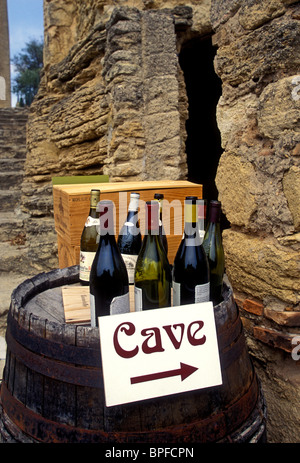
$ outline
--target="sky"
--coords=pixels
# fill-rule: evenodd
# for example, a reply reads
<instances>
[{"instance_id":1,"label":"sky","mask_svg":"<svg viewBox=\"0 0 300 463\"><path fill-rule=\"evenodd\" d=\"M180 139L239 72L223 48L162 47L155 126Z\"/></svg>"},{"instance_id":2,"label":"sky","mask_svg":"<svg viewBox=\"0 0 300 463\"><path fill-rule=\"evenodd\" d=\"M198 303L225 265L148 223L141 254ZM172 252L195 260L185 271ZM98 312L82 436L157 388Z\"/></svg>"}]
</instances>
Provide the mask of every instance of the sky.
<instances>
[{"instance_id":1,"label":"sky","mask_svg":"<svg viewBox=\"0 0 300 463\"><path fill-rule=\"evenodd\" d=\"M11 60L16 55L22 51L22 50L29 41L33 39L39 40L43 39L43 0L7 0L9 29L10 51L10 56ZM16 96L12 94L12 106L14 107L16 103ZM12 63L11 66L11 78L14 79L14 71Z\"/></svg>"}]
</instances>

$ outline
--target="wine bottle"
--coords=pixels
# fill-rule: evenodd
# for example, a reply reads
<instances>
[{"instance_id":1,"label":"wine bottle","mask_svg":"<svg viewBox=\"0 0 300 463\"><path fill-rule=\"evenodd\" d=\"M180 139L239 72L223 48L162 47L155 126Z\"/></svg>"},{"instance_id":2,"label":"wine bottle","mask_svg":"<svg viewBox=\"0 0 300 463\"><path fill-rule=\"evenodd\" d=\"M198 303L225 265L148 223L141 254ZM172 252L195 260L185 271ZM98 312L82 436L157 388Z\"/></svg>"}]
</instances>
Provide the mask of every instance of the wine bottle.
<instances>
[{"instance_id":1,"label":"wine bottle","mask_svg":"<svg viewBox=\"0 0 300 463\"><path fill-rule=\"evenodd\" d=\"M207 200L199 200L198 213L198 222L199 230L200 242L202 243L204 238L206 227L206 214L207 204Z\"/></svg>"},{"instance_id":2,"label":"wine bottle","mask_svg":"<svg viewBox=\"0 0 300 463\"><path fill-rule=\"evenodd\" d=\"M98 247L99 237L99 214L96 210L96 206L100 199L100 190L92 189L90 196L90 210L83 229L80 242L80 254L79 277L80 281L82 285L89 285L89 281L90 271L92 264L94 258Z\"/></svg>"},{"instance_id":3,"label":"wine bottle","mask_svg":"<svg viewBox=\"0 0 300 463\"><path fill-rule=\"evenodd\" d=\"M214 305L219 304L222 300L222 291L225 262L224 251L222 241L220 226L221 202L214 200L210 201L209 216L203 243L204 249L208 258L210 273L210 298Z\"/></svg>"},{"instance_id":4,"label":"wine bottle","mask_svg":"<svg viewBox=\"0 0 300 463\"><path fill-rule=\"evenodd\" d=\"M137 258L141 248L142 241L138 218L138 213L139 201L140 193L130 193L130 199L127 217L125 222L122 227L119 234L117 243L126 266L128 274L129 284L134 284L134 272Z\"/></svg>"},{"instance_id":5,"label":"wine bottle","mask_svg":"<svg viewBox=\"0 0 300 463\"><path fill-rule=\"evenodd\" d=\"M164 195L160 193L155 193L154 198L155 199L159 202L159 235L164 249L166 253L167 255L168 253L168 243L166 235L163 224L162 215L162 211Z\"/></svg>"},{"instance_id":6,"label":"wine bottle","mask_svg":"<svg viewBox=\"0 0 300 463\"><path fill-rule=\"evenodd\" d=\"M91 317L91 326L98 326L98 316L111 315L130 311L129 300L129 290L127 270L116 241L114 233L113 205L112 201L105 200L99 202L98 206L100 218L100 238L97 251L92 266L90 274L90 295Z\"/></svg>"},{"instance_id":7,"label":"wine bottle","mask_svg":"<svg viewBox=\"0 0 300 463\"><path fill-rule=\"evenodd\" d=\"M171 306L171 289L172 279L170 267L167 256L162 246L159 234L159 203L156 201L147 201L145 205L146 209L146 219L147 229L142 244L141 250L138 257L135 270L135 310L137 311Z\"/></svg>"},{"instance_id":8,"label":"wine bottle","mask_svg":"<svg viewBox=\"0 0 300 463\"><path fill-rule=\"evenodd\" d=\"M185 213L184 236L180 243L174 260L173 269L173 306L209 301L209 289L210 285L209 278L209 271L208 260L200 240L198 225L197 202L197 197L185 197L184 215Z\"/></svg>"}]
</instances>

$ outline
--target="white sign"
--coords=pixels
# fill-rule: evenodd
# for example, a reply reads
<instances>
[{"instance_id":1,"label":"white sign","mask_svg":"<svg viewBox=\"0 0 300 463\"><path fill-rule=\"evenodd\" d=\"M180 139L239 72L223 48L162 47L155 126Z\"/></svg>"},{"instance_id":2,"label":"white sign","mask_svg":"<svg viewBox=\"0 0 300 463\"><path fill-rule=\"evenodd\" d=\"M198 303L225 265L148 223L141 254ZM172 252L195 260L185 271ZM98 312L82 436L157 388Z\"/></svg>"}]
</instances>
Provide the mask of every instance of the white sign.
<instances>
[{"instance_id":1,"label":"white sign","mask_svg":"<svg viewBox=\"0 0 300 463\"><path fill-rule=\"evenodd\" d=\"M99 328L106 406L111 406L203 388L222 384L222 380L214 314L212 302L202 303L109 316L99 317Z\"/></svg>"}]
</instances>

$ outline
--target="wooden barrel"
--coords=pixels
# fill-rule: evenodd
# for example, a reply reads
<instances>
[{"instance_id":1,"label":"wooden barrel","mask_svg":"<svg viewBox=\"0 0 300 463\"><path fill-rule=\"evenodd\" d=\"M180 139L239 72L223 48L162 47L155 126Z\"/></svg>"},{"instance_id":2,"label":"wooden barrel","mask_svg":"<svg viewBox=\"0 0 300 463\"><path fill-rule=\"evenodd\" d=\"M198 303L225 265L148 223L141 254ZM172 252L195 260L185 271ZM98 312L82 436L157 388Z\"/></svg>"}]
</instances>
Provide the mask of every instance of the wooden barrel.
<instances>
[{"instance_id":1,"label":"wooden barrel","mask_svg":"<svg viewBox=\"0 0 300 463\"><path fill-rule=\"evenodd\" d=\"M224 285L224 301L215 308L215 312L223 382L220 386L112 407L105 407L98 329L87 326L65 324L61 287L65 285L78 284L78 265L41 274L25 281L13 291L7 323L7 353L1 389L0 416L0 434L2 442L87 443L133 443L242 442L260 442L266 440L266 408L260 385L247 351L240 317L229 286Z\"/></svg>"}]
</instances>

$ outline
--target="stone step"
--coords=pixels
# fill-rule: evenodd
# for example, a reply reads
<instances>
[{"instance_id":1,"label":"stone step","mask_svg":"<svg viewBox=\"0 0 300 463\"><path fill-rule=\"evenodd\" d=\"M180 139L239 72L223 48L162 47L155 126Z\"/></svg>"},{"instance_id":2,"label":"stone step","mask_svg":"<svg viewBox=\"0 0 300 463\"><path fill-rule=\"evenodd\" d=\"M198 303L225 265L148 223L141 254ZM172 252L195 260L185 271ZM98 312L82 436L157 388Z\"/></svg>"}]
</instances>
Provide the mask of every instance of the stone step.
<instances>
[{"instance_id":1,"label":"stone step","mask_svg":"<svg viewBox=\"0 0 300 463\"><path fill-rule=\"evenodd\" d=\"M17 241L21 242L24 238L22 237L25 235L24 226L24 220L28 217L27 214L22 214L24 213L17 211L19 212L1 212L0 217L0 242L7 242L12 240L16 242Z\"/></svg>"},{"instance_id":2,"label":"stone step","mask_svg":"<svg viewBox=\"0 0 300 463\"><path fill-rule=\"evenodd\" d=\"M20 188L24 175L23 171L16 171L14 172L0 172L0 190L10 190Z\"/></svg>"},{"instance_id":3,"label":"stone step","mask_svg":"<svg viewBox=\"0 0 300 463\"><path fill-rule=\"evenodd\" d=\"M6 127L10 129L15 128L16 130L19 126L20 127L24 130L25 129L28 122L27 119L23 118L23 119L16 117L14 119L13 115L11 118L3 117L0 112L0 127Z\"/></svg>"},{"instance_id":4,"label":"stone step","mask_svg":"<svg viewBox=\"0 0 300 463\"><path fill-rule=\"evenodd\" d=\"M0 122L4 122L11 121L13 122L17 120L18 121L25 123L27 121L28 117L28 111L27 109L15 108L1 108L0 113Z\"/></svg>"},{"instance_id":5,"label":"stone step","mask_svg":"<svg viewBox=\"0 0 300 463\"><path fill-rule=\"evenodd\" d=\"M0 147L0 158L26 158L26 144L14 144L2 143Z\"/></svg>"},{"instance_id":6,"label":"stone step","mask_svg":"<svg viewBox=\"0 0 300 463\"><path fill-rule=\"evenodd\" d=\"M13 131L17 133L19 131L26 133L27 121L21 121L17 119L13 120L4 120L3 117L1 121L1 115L0 117L0 126L1 130L4 130Z\"/></svg>"},{"instance_id":7,"label":"stone step","mask_svg":"<svg viewBox=\"0 0 300 463\"><path fill-rule=\"evenodd\" d=\"M28 246L24 245L12 245L6 242L2 242L4 243L0 243L0 257L1 255L0 264L0 272L12 272L16 273L20 275L32 275L37 271L32 267L32 263L28 255Z\"/></svg>"},{"instance_id":8,"label":"stone step","mask_svg":"<svg viewBox=\"0 0 300 463\"><path fill-rule=\"evenodd\" d=\"M3 128L8 128L9 130L21 128L22 130L26 130L27 123L27 119L17 119L19 118L14 119L2 118L0 114L0 127Z\"/></svg>"},{"instance_id":9,"label":"stone step","mask_svg":"<svg viewBox=\"0 0 300 463\"><path fill-rule=\"evenodd\" d=\"M1 158L0 156L0 172L14 172L20 170L24 170L25 160L27 159L23 158L17 159L11 158Z\"/></svg>"},{"instance_id":10,"label":"stone step","mask_svg":"<svg viewBox=\"0 0 300 463\"><path fill-rule=\"evenodd\" d=\"M11 190L0 190L0 208L1 214L4 212L11 212L20 204L21 200L21 190L20 187L17 191Z\"/></svg>"}]
</instances>

